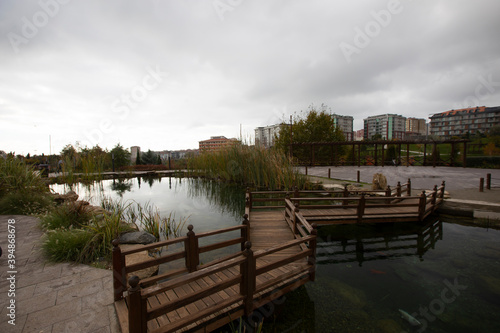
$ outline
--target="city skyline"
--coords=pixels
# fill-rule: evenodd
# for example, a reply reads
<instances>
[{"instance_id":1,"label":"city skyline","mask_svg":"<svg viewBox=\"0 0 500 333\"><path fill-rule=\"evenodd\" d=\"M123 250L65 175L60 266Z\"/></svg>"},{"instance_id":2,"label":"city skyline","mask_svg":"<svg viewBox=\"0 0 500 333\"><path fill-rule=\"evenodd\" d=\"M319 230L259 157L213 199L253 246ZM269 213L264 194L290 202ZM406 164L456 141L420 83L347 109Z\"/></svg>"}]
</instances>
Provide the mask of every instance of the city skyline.
<instances>
[{"instance_id":1,"label":"city skyline","mask_svg":"<svg viewBox=\"0 0 500 333\"><path fill-rule=\"evenodd\" d=\"M499 3L488 0L420 2L404 0L342 2L302 1L275 2L227 1L144 1L140 2L43 0L31 2L4 0L0 5L0 118L0 149L21 154L59 153L65 145L78 143L91 147L97 144L109 150L118 143L125 147L137 145L152 150L197 148L198 142L214 135L253 138L255 128L288 121L290 116L325 104L332 113L354 117L354 131L363 128L363 119L375 114L399 114L405 117L428 118L431 114L473 106L500 106L500 45L497 41Z\"/></svg>"}]
</instances>

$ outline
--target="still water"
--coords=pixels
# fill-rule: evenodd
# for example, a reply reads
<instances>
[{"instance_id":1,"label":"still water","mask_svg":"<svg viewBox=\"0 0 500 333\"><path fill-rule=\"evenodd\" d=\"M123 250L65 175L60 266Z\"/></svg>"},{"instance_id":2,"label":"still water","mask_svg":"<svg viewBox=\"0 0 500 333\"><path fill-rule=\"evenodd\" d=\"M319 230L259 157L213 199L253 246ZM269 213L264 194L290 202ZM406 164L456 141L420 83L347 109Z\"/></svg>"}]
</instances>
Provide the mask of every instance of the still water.
<instances>
[{"instance_id":1,"label":"still water","mask_svg":"<svg viewBox=\"0 0 500 333\"><path fill-rule=\"evenodd\" d=\"M423 225L408 223L365 226L324 226L319 228L316 281L286 295L276 303L255 312L253 320L267 316L263 332L500 332L500 231L457 224L453 221L435 220ZM159 208L163 216L174 211L176 217L187 217L197 233L239 224L244 210L244 189L209 181L175 178L151 179L134 178L127 180L106 180L89 186L80 184L72 187L80 196L98 204L103 196L142 203L150 202ZM413 327L399 310L410 315L421 324ZM63 185L52 185L54 191L61 193L68 189Z\"/></svg>"}]
</instances>

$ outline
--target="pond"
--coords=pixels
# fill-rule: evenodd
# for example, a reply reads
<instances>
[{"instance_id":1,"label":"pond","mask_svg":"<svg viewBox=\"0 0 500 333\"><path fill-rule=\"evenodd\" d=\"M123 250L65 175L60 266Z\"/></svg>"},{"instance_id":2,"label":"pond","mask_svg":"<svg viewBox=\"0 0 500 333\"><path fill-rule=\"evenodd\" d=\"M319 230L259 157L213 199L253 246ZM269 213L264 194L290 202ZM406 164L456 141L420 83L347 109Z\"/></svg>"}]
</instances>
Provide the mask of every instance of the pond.
<instances>
[{"instance_id":1,"label":"pond","mask_svg":"<svg viewBox=\"0 0 500 333\"><path fill-rule=\"evenodd\" d=\"M319 228L316 281L305 285L265 308L257 310L252 318L258 319L268 315L263 332L495 332L500 332L500 231L458 224L455 220L431 220L424 225L413 223L355 226L324 226ZM104 196L143 203L150 202L158 207L164 216L174 211L176 217L189 217L188 223L193 224L195 231L201 232L240 224L244 210L244 188L196 179L176 178L151 179L134 178L127 180L106 180L90 186L80 184L73 188L78 194L96 203ZM420 326L412 326L403 316L400 309L420 322ZM61 193L68 189L63 185L52 185L55 191ZM221 332L230 331L226 326Z\"/></svg>"}]
</instances>

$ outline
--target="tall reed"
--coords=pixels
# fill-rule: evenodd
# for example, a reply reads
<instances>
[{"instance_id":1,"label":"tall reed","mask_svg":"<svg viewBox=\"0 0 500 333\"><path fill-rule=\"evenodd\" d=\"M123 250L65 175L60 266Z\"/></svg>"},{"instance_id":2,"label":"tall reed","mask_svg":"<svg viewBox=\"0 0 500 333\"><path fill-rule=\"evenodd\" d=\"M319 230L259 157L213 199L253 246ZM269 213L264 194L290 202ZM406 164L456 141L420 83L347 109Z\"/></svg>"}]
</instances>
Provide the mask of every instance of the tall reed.
<instances>
[{"instance_id":1,"label":"tall reed","mask_svg":"<svg viewBox=\"0 0 500 333\"><path fill-rule=\"evenodd\" d=\"M234 182L244 185L275 190L280 189L289 189L296 186L302 189L307 186L306 177L293 168L292 164L287 156L273 149L266 149L262 147L237 144L233 144L213 152L202 152L199 156L191 157L188 161L188 170L192 173L202 172L208 177Z\"/></svg>"}]
</instances>

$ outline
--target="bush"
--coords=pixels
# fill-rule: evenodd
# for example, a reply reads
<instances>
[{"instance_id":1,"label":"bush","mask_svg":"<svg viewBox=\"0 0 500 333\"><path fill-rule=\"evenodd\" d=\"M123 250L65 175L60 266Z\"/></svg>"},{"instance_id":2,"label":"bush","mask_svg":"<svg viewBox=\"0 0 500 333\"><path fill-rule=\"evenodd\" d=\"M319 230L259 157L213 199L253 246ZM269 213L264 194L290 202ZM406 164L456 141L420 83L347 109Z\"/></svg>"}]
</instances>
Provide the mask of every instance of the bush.
<instances>
[{"instance_id":1,"label":"bush","mask_svg":"<svg viewBox=\"0 0 500 333\"><path fill-rule=\"evenodd\" d=\"M472 156L466 158L466 165L467 167L488 168L500 168L500 156Z\"/></svg>"},{"instance_id":2,"label":"bush","mask_svg":"<svg viewBox=\"0 0 500 333\"><path fill-rule=\"evenodd\" d=\"M77 229L71 229L67 230L63 229L53 230L47 232L44 237L45 238L42 247L44 252L49 259L54 262L73 261L80 262L81 260L82 249L89 243L93 236L93 234L87 230Z\"/></svg>"},{"instance_id":3,"label":"bush","mask_svg":"<svg viewBox=\"0 0 500 333\"><path fill-rule=\"evenodd\" d=\"M54 202L52 198L47 194L34 193L28 192L15 191L6 194L0 197L0 215L23 215L42 214L47 212L53 206Z\"/></svg>"},{"instance_id":4,"label":"bush","mask_svg":"<svg viewBox=\"0 0 500 333\"><path fill-rule=\"evenodd\" d=\"M54 209L48 214L41 218L41 224L44 229L53 230L62 228L66 228L74 227L78 228L89 223L93 216L91 213L87 212L85 206L74 202L69 202L71 203L66 203L59 206Z\"/></svg>"}]
</instances>

